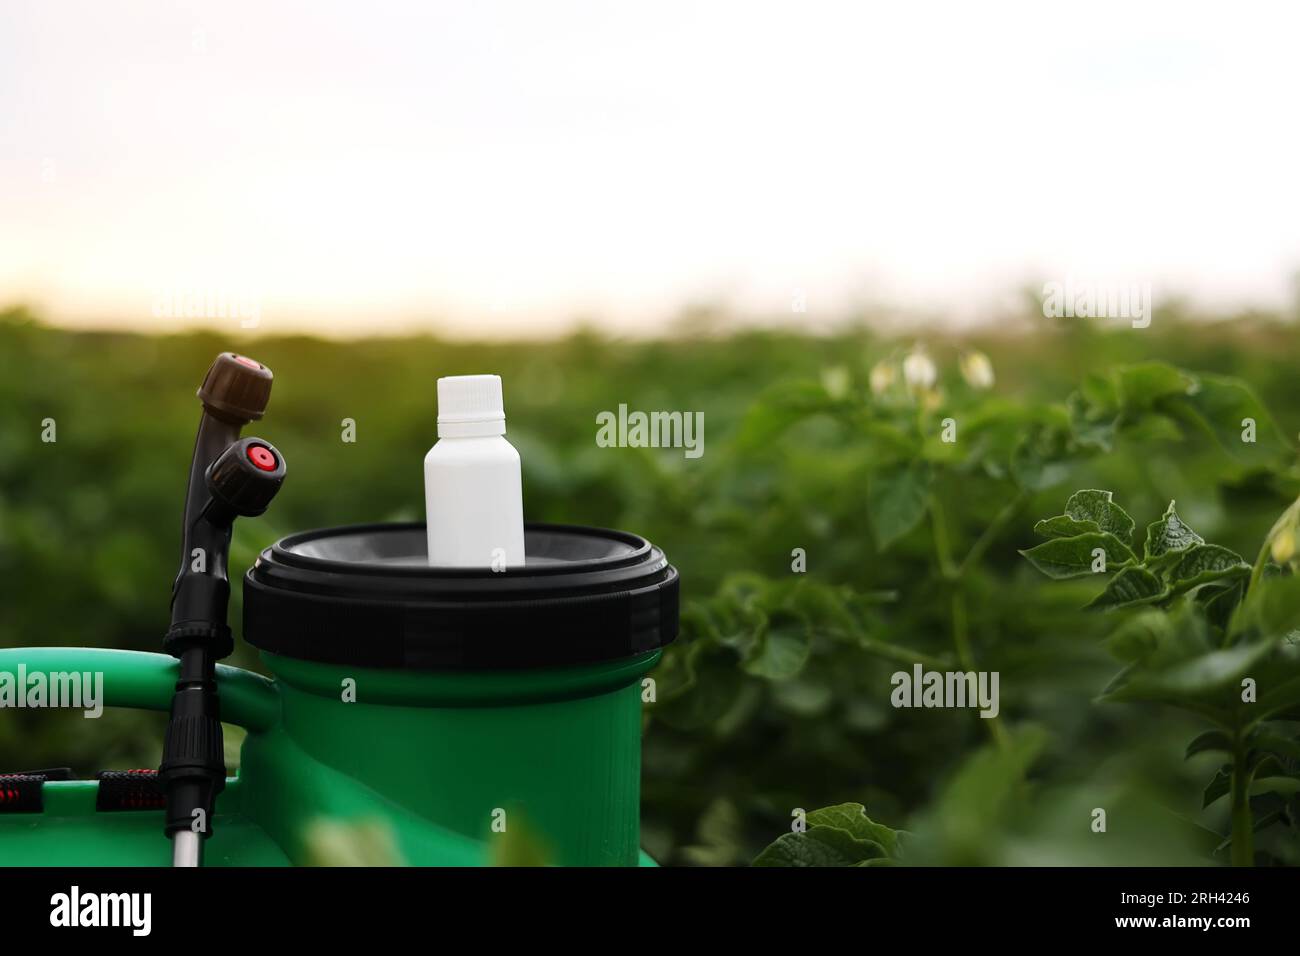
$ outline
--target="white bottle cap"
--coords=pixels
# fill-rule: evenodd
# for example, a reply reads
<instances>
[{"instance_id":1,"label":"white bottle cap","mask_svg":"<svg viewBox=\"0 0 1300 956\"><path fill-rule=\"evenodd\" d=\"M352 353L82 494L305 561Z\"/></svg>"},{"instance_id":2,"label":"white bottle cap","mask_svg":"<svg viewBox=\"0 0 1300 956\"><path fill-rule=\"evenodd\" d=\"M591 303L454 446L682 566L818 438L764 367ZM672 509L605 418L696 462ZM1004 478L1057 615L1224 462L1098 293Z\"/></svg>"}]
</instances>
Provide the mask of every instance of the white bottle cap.
<instances>
[{"instance_id":1,"label":"white bottle cap","mask_svg":"<svg viewBox=\"0 0 1300 956\"><path fill-rule=\"evenodd\" d=\"M501 379L497 374L442 377L437 380L438 405L437 428L439 437L469 437L501 435L505 433L505 423Z\"/></svg>"}]
</instances>

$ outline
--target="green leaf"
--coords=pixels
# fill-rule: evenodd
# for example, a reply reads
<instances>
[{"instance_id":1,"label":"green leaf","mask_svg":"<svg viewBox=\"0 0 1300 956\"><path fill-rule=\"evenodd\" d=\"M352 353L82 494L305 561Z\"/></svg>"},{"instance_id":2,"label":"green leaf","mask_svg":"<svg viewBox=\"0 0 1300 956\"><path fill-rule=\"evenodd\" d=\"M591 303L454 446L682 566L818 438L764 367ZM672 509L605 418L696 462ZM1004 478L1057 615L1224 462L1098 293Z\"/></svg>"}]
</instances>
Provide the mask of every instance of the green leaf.
<instances>
[{"instance_id":1,"label":"green leaf","mask_svg":"<svg viewBox=\"0 0 1300 956\"><path fill-rule=\"evenodd\" d=\"M1215 650L1159 668L1146 667L1130 672L1123 684L1108 691L1104 699L1119 701L1145 701L1173 705L1201 714L1221 724L1225 723L1234 706L1238 705L1240 680L1272 650L1267 644L1239 646L1223 650Z\"/></svg>"},{"instance_id":2,"label":"green leaf","mask_svg":"<svg viewBox=\"0 0 1300 956\"><path fill-rule=\"evenodd\" d=\"M1153 602L1166 596L1166 589L1155 575L1140 566L1124 567L1110 580L1102 593L1085 607L1089 609L1098 610L1113 610L1124 607Z\"/></svg>"},{"instance_id":3,"label":"green leaf","mask_svg":"<svg viewBox=\"0 0 1300 956\"><path fill-rule=\"evenodd\" d=\"M855 866L864 861L885 856L883 848L871 841L858 841L845 831L836 828L812 826L805 833L786 833L763 850L753 862L752 866L775 867L842 867Z\"/></svg>"},{"instance_id":4,"label":"green leaf","mask_svg":"<svg viewBox=\"0 0 1300 956\"><path fill-rule=\"evenodd\" d=\"M1268 776L1274 773L1285 775L1286 771L1280 758L1272 752L1261 750L1250 750L1247 755L1245 764L1250 778Z\"/></svg>"},{"instance_id":5,"label":"green leaf","mask_svg":"<svg viewBox=\"0 0 1300 956\"><path fill-rule=\"evenodd\" d=\"M878 548L883 551L895 541L912 530L924 517L927 512L932 475L930 468L922 463L915 462L881 468L870 477L867 499L868 512Z\"/></svg>"},{"instance_id":6,"label":"green leaf","mask_svg":"<svg viewBox=\"0 0 1300 956\"><path fill-rule=\"evenodd\" d=\"M1251 749L1264 751L1294 760L1300 760L1300 739L1291 738L1265 728L1258 728L1249 736L1248 743Z\"/></svg>"},{"instance_id":7,"label":"green leaf","mask_svg":"<svg viewBox=\"0 0 1300 956\"><path fill-rule=\"evenodd\" d=\"M846 803L813 811L806 815L807 831L784 834L767 847L753 862L753 866L844 866L887 865L897 862L900 832L872 821L861 804Z\"/></svg>"},{"instance_id":8,"label":"green leaf","mask_svg":"<svg viewBox=\"0 0 1300 956\"><path fill-rule=\"evenodd\" d=\"M783 680L797 675L803 668L809 657L811 645L811 630L807 621L798 615L778 611L774 613L759 639L749 650L742 665L746 672L756 676L773 680Z\"/></svg>"},{"instance_id":9,"label":"green leaf","mask_svg":"<svg viewBox=\"0 0 1300 956\"><path fill-rule=\"evenodd\" d=\"M1096 523L1101 531L1111 533L1126 543L1130 541L1135 522L1120 506L1114 503L1110 491L1089 489L1075 492L1070 498L1065 507L1065 515L1078 521L1090 521Z\"/></svg>"},{"instance_id":10,"label":"green leaf","mask_svg":"<svg viewBox=\"0 0 1300 956\"><path fill-rule=\"evenodd\" d=\"M1040 727L1022 724L1012 733L1004 746L987 744L966 758L930 806L918 816L914 838L908 841L908 855L920 861L937 858L956 863L985 863L999 849L990 845L990 835L1004 832L1009 821L1023 818L1033 804L1026 794L1026 773L1047 745L1047 735Z\"/></svg>"},{"instance_id":11,"label":"green leaf","mask_svg":"<svg viewBox=\"0 0 1300 956\"><path fill-rule=\"evenodd\" d=\"M1034 425L1015 447L1011 455L1010 467L1012 478L1020 488L1030 491L1040 491L1059 484L1069 476L1071 454L1071 431L1066 427L1055 427L1039 423Z\"/></svg>"},{"instance_id":12,"label":"green leaf","mask_svg":"<svg viewBox=\"0 0 1300 956\"><path fill-rule=\"evenodd\" d=\"M866 814L865 806L858 803L844 803L813 811L807 815L807 822L811 825L835 827L846 831L857 839L872 841L878 844L892 855L897 851L898 836L897 831L871 820Z\"/></svg>"},{"instance_id":13,"label":"green leaf","mask_svg":"<svg viewBox=\"0 0 1300 956\"><path fill-rule=\"evenodd\" d=\"M1197 736L1187 747L1185 753L1185 760L1201 753L1216 751L1231 753L1233 748L1232 738L1224 731L1215 729L1207 731Z\"/></svg>"},{"instance_id":14,"label":"green leaf","mask_svg":"<svg viewBox=\"0 0 1300 956\"><path fill-rule=\"evenodd\" d=\"M1148 659L1171 642L1175 625L1170 616L1163 611L1152 609L1140 613L1126 621L1106 640L1108 650L1121 661L1136 662Z\"/></svg>"},{"instance_id":15,"label":"green leaf","mask_svg":"<svg viewBox=\"0 0 1300 956\"><path fill-rule=\"evenodd\" d=\"M1119 403L1115 386L1112 378L1091 372L1082 381L1078 390L1069 396L1067 403L1071 426L1076 440L1083 444L1108 452L1112 447L1119 418Z\"/></svg>"},{"instance_id":16,"label":"green leaf","mask_svg":"<svg viewBox=\"0 0 1300 956\"><path fill-rule=\"evenodd\" d=\"M1203 607L1207 620L1216 627L1226 631L1230 625L1234 612L1239 605L1244 593L1246 580L1244 577L1224 585L1211 585L1203 588L1196 594L1196 600Z\"/></svg>"},{"instance_id":17,"label":"green leaf","mask_svg":"<svg viewBox=\"0 0 1300 956\"><path fill-rule=\"evenodd\" d=\"M1161 676L1159 683L1165 688L1187 694L1204 694L1222 687L1236 687L1252 665L1268 652L1269 647L1247 646L1214 651L1171 668Z\"/></svg>"},{"instance_id":18,"label":"green leaf","mask_svg":"<svg viewBox=\"0 0 1300 956\"><path fill-rule=\"evenodd\" d=\"M1112 448L1119 419L1112 413L1108 416L1089 406L1088 401L1080 391L1071 394L1067 400L1071 427L1075 440L1081 444L1108 453Z\"/></svg>"},{"instance_id":19,"label":"green leaf","mask_svg":"<svg viewBox=\"0 0 1300 956\"><path fill-rule=\"evenodd\" d=\"M1165 442L1180 442L1185 440L1185 432L1179 421L1172 417L1149 410L1135 419L1123 421L1122 436L1130 443L1141 445Z\"/></svg>"},{"instance_id":20,"label":"green leaf","mask_svg":"<svg viewBox=\"0 0 1300 956\"><path fill-rule=\"evenodd\" d=\"M1067 538L1057 538L1049 540L1030 549L1019 552L1037 569L1051 578L1060 579L1084 576L1093 573L1108 573L1135 561L1135 557L1129 547L1112 534L1105 532L1094 532ZM1093 572L1094 550L1101 548L1105 554L1105 572Z\"/></svg>"},{"instance_id":21,"label":"green leaf","mask_svg":"<svg viewBox=\"0 0 1300 956\"><path fill-rule=\"evenodd\" d=\"M1170 403L1169 411L1198 426L1213 436L1230 455L1244 462L1254 464L1269 464L1290 453L1290 444L1284 437L1264 405L1246 383L1230 377L1203 374L1198 376L1198 385L1194 390ZM1253 420L1255 432L1253 443L1243 440L1246 419Z\"/></svg>"},{"instance_id":22,"label":"green leaf","mask_svg":"<svg viewBox=\"0 0 1300 956\"><path fill-rule=\"evenodd\" d=\"M1181 551L1198 544L1204 544L1204 540L1180 519L1175 510L1175 502L1171 500L1163 517L1159 520L1148 525L1146 540L1144 546L1144 556L1147 560L1160 557L1170 552Z\"/></svg>"},{"instance_id":23,"label":"green leaf","mask_svg":"<svg viewBox=\"0 0 1300 956\"><path fill-rule=\"evenodd\" d=\"M822 717L829 711L835 701L834 690L825 684L802 680L787 680L776 682L770 685L772 702L774 706L788 713L803 718Z\"/></svg>"},{"instance_id":24,"label":"green leaf","mask_svg":"<svg viewBox=\"0 0 1300 956\"><path fill-rule=\"evenodd\" d=\"M1294 777L1281 775L1254 779L1249 789L1250 796L1257 796L1272 793L1288 796L1293 796L1300 792L1300 780Z\"/></svg>"},{"instance_id":25,"label":"green leaf","mask_svg":"<svg viewBox=\"0 0 1300 956\"><path fill-rule=\"evenodd\" d=\"M735 654L702 641L687 647L686 666L691 676L681 691L668 700L661 699L652 712L655 718L679 730L701 730L718 722L735 704L741 693L745 677L736 666Z\"/></svg>"},{"instance_id":26,"label":"green leaf","mask_svg":"<svg viewBox=\"0 0 1300 956\"><path fill-rule=\"evenodd\" d=\"M1231 788L1231 766L1225 764L1216 773L1204 790L1202 808L1206 808L1229 792Z\"/></svg>"},{"instance_id":27,"label":"green leaf","mask_svg":"<svg viewBox=\"0 0 1300 956\"><path fill-rule=\"evenodd\" d=\"M1119 393L1113 377L1096 372L1090 372L1083 377L1080 383L1078 393L1095 415L1114 417L1119 410Z\"/></svg>"},{"instance_id":28,"label":"green leaf","mask_svg":"<svg viewBox=\"0 0 1300 956\"><path fill-rule=\"evenodd\" d=\"M745 842L740 814L732 801L724 797L717 797L711 801L699 818L696 825L697 842L683 848L682 854L692 865L717 867L734 865L749 855L743 848Z\"/></svg>"},{"instance_id":29,"label":"green leaf","mask_svg":"<svg viewBox=\"0 0 1300 956\"><path fill-rule=\"evenodd\" d=\"M1272 656L1251 671L1250 676L1256 679L1258 690L1258 702L1248 706L1252 716L1257 720L1274 719L1300 720L1300 645L1284 642L1277 644Z\"/></svg>"},{"instance_id":30,"label":"green leaf","mask_svg":"<svg viewBox=\"0 0 1300 956\"><path fill-rule=\"evenodd\" d=\"M1249 576L1251 568L1239 555L1229 549L1217 545L1200 544L1187 549L1182 555L1166 572L1173 594L1177 594L1206 583L1233 577Z\"/></svg>"},{"instance_id":31,"label":"green leaf","mask_svg":"<svg viewBox=\"0 0 1300 956\"><path fill-rule=\"evenodd\" d=\"M1048 538L1058 538L1071 537L1086 533L1097 532L1101 530L1095 521L1080 521L1066 515L1062 515L1038 521L1033 529L1036 534Z\"/></svg>"},{"instance_id":32,"label":"green leaf","mask_svg":"<svg viewBox=\"0 0 1300 956\"><path fill-rule=\"evenodd\" d=\"M1231 629L1234 634L1249 627L1268 637L1285 637L1300 627L1300 578L1292 575L1271 576L1252 583L1243 604L1239 605Z\"/></svg>"},{"instance_id":33,"label":"green leaf","mask_svg":"<svg viewBox=\"0 0 1300 956\"><path fill-rule=\"evenodd\" d=\"M747 450L770 444L786 430L798 422L816 415L835 411L842 404L829 395L822 384L810 381L789 381L773 385L755 404L743 422L737 441L737 447Z\"/></svg>"},{"instance_id":34,"label":"green leaf","mask_svg":"<svg viewBox=\"0 0 1300 956\"><path fill-rule=\"evenodd\" d=\"M1168 396L1185 395L1195 386L1196 379L1181 370L1162 362L1147 362L1120 368L1116 374L1117 393L1124 411L1144 411L1152 407L1157 400Z\"/></svg>"}]
</instances>

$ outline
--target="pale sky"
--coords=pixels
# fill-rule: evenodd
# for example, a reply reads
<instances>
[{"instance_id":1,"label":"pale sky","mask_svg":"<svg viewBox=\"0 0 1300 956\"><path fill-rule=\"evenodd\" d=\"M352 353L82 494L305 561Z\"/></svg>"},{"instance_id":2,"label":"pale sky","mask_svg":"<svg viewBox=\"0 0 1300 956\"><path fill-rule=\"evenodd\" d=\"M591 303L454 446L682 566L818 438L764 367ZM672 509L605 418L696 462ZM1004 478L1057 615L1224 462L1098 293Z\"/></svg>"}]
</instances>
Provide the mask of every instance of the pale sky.
<instances>
[{"instance_id":1,"label":"pale sky","mask_svg":"<svg viewBox=\"0 0 1300 956\"><path fill-rule=\"evenodd\" d=\"M865 304L946 315L961 323L991 318L1020 285L1057 278L1147 282L1215 308L1291 304L1300 256L1300 15L1295 4L672 2L283 3L67 2L5 0L0 22L0 306L27 301L47 318L72 324L172 325L160 301L195 290L256 303L260 331L359 335L410 328L465 335L541 334L584 319L619 333L656 334L684 303L719 302L748 315L818 323ZM217 329L233 320L207 316L193 322Z\"/></svg>"}]
</instances>

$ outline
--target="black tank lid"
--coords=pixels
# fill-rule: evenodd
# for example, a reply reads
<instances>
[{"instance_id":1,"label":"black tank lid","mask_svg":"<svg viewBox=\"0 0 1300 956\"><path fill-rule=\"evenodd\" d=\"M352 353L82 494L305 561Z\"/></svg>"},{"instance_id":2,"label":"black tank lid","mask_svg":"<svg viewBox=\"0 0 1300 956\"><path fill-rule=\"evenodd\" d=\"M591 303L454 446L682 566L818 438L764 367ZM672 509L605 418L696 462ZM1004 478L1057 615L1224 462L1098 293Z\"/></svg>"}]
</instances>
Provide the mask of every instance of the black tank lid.
<instances>
[{"instance_id":1,"label":"black tank lid","mask_svg":"<svg viewBox=\"0 0 1300 956\"><path fill-rule=\"evenodd\" d=\"M569 666L635 657L670 643L678 633L679 580L662 551L641 537L627 532L565 525L528 524L525 530L526 566L500 571L428 567L425 525L408 523L347 526L289 535L263 552L244 578L244 638L255 647L276 654L316 662L378 668L481 671Z\"/></svg>"}]
</instances>

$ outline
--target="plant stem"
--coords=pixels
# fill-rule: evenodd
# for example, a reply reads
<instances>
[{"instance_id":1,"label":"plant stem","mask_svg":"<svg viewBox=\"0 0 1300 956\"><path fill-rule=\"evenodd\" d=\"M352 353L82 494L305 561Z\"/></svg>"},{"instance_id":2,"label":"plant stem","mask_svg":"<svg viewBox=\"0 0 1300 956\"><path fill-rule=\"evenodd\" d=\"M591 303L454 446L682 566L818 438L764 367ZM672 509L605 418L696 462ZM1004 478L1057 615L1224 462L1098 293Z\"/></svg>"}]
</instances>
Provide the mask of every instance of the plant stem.
<instances>
[{"instance_id":1,"label":"plant stem","mask_svg":"<svg viewBox=\"0 0 1300 956\"><path fill-rule=\"evenodd\" d=\"M945 670L952 662L946 658L941 658L888 642L862 637L857 642L862 649L880 658L903 664L920 663L924 667L936 670Z\"/></svg>"},{"instance_id":2,"label":"plant stem","mask_svg":"<svg viewBox=\"0 0 1300 956\"><path fill-rule=\"evenodd\" d=\"M964 591L964 576L970 557L959 567L954 565L944 512L937 495L931 495L930 511L936 551L942 577L952 585L950 610L953 642L959 665L964 671L973 672L977 670L975 658L969 641L966 599ZM999 748L1004 748L1008 742L1005 730L999 715L988 718L981 717L981 722L986 723L993 740ZM1011 515L1000 515L995 520L1007 521Z\"/></svg>"},{"instance_id":3,"label":"plant stem","mask_svg":"<svg viewBox=\"0 0 1300 956\"><path fill-rule=\"evenodd\" d=\"M1242 599L1242 604L1251 596L1261 578L1271 552L1274 539L1285 528L1290 527L1293 533L1300 517L1300 498L1296 499L1277 519L1264 539L1255 562ZM1227 645L1234 643L1240 632L1240 620L1235 616L1226 638Z\"/></svg>"},{"instance_id":4,"label":"plant stem","mask_svg":"<svg viewBox=\"0 0 1300 956\"><path fill-rule=\"evenodd\" d=\"M968 670L975 670L974 656L970 646L967 625L967 612L965 596L960 590L954 590L951 603L953 632L953 639L959 663L962 668Z\"/></svg>"},{"instance_id":5,"label":"plant stem","mask_svg":"<svg viewBox=\"0 0 1300 956\"><path fill-rule=\"evenodd\" d=\"M960 666L966 671L973 672L977 670L974 656L968 637L966 597L962 588L962 582L958 581L953 590L951 607L952 611L953 639ZM986 718L981 715L981 721L987 725L993 741L1000 748L1005 748L1008 742L1005 729L1001 721L1000 713L991 717Z\"/></svg>"},{"instance_id":6,"label":"plant stem","mask_svg":"<svg viewBox=\"0 0 1300 956\"><path fill-rule=\"evenodd\" d=\"M1270 548L1270 537L1267 535L1259 551L1249 579L1245 593L1250 595L1261 576L1266 563Z\"/></svg>"},{"instance_id":7,"label":"plant stem","mask_svg":"<svg viewBox=\"0 0 1300 956\"><path fill-rule=\"evenodd\" d=\"M1252 866L1254 861L1253 840L1253 822L1249 798L1250 774L1247 766L1246 749L1242 733L1239 728L1234 737L1231 783L1231 860L1233 866Z\"/></svg>"},{"instance_id":8,"label":"plant stem","mask_svg":"<svg viewBox=\"0 0 1300 956\"><path fill-rule=\"evenodd\" d=\"M936 554L942 579L951 581L956 579L958 571L952 559L950 542L945 515L937 495L931 494L929 508Z\"/></svg>"},{"instance_id":9,"label":"plant stem","mask_svg":"<svg viewBox=\"0 0 1300 956\"><path fill-rule=\"evenodd\" d=\"M1002 508L978 538L958 568L958 574L962 576L982 559L984 554L1009 521L1015 516L1029 499L1030 495L1028 491L1020 490L1015 497Z\"/></svg>"}]
</instances>

